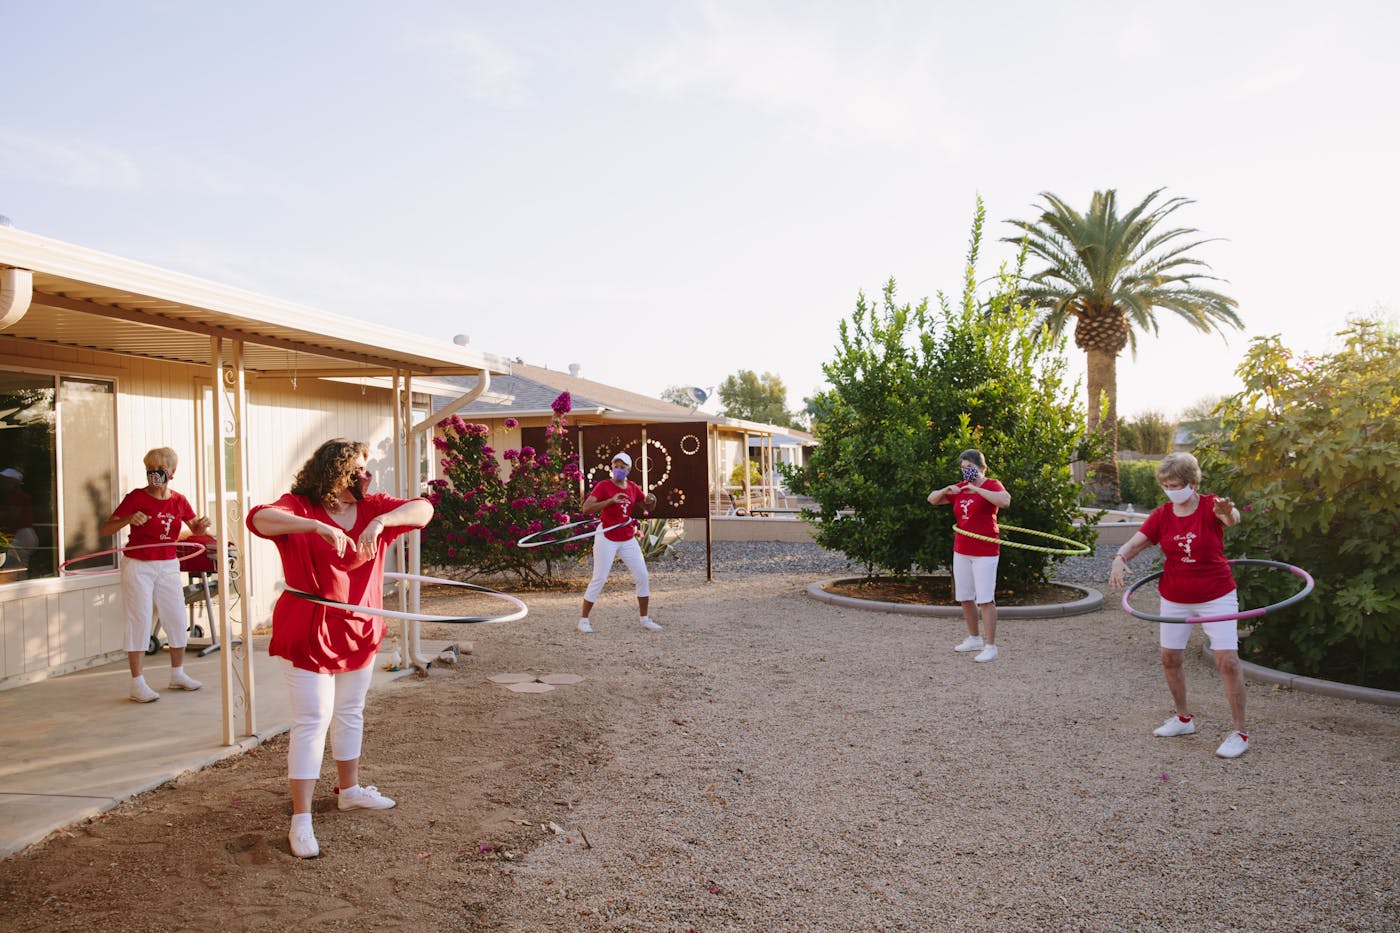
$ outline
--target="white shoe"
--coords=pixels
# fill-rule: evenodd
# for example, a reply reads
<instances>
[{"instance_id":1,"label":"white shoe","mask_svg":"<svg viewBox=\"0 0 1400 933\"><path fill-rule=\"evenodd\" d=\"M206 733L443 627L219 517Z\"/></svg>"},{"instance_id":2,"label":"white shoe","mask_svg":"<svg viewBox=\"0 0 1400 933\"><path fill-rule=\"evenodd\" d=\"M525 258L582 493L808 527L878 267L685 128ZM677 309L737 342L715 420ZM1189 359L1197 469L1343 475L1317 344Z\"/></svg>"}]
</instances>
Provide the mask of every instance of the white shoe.
<instances>
[{"instance_id":1,"label":"white shoe","mask_svg":"<svg viewBox=\"0 0 1400 933\"><path fill-rule=\"evenodd\" d=\"M311 827L307 826L303 828L292 828L288 836L291 853L298 858L314 858L319 856L319 845Z\"/></svg>"},{"instance_id":2,"label":"white shoe","mask_svg":"<svg viewBox=\"0 0 1400 933\"><path fill-rule=\"evenodd\" d=\"M974 661L980 663L990 662L998 659L998 652L997 645L987 645L980 653L975 656Z\"/></svg>"},{"instance_id":3,"label":"white shoe","mask_svg":"<svg viewBox=\"0 0 1400 933\"><path fill-rule=\"evenodd\" d=\"M984 641L980 636L968 636L965 640L956 646L953 651L963 653L982 650L985 646Z\"/></svg>"},{"instance_id":4,"label":"white shoe","mask_svg":"<svg viewBox=\"0 0 1400 933\"><path fill-rule=\"evenodd\" d=\"M1194 734L1196 730L1194 716L1186 720L1182 720L1179 716L1173 715L1161 726L1153 730L1154 735L1160 737L1170 737Z\"/></svg>"},{"instance_id":5,"label":"white shoe","mask_svg":"<svg viewBox=\"0 0 1400 933\"><path fill-rule=\"evenodd\" d=\"M392 808L397 804L394 800L379 793L376 786L370 785L338 790L338 809L347 810L359 808L374 809L387 809Z\"/></svg>"},{"instance_id":6,"label":"white shoe","mask_svg":"<svg viewBox=\"0 0 1400 933\"><path fill-rule=\"evenodd\" d=\"M662 627L648 617L643 616L639 618L643 628L649 631L661 631Z\"/></svg>"},{"instance_id":7,"label":"white shoe","mask_svg":"<svg viewBox=\"0 0 1400 933\"><path fill-rule=\"evenodd\" d=\"M160 698L158 693L142 680L133 680L130 688L129 699L134 702L141 703L147 703L156 701Z\"/></svg>"},{"instance_id":8,"label":"white shoe","mask_svg":"<svg viewBox=\"0 0 1400 933\"><path fill-rule=\"evenodd\" d=\"M581 633L593 633L593 630L587 618L581 618L577 625L577 630Z\"/></svg>"},{"instance_id":9,"label":"white shoe","mask_svg":"<svg viewBox=\"0 0 1400 933\"><path fill-rule=\"evenodd\" d=\"M1249 740L1247 735L1239 731L1233 731L1216 750L1216 755L1223 758L1236 758L1243 754L1249 748Z\"/></svg>"},{"instance_id":10,"label":"white shoe","mask_svg":"<svg viewBox=\"0 0 1400 933\"><path fill-rule=\"evenodd\" d=\"M176 670L172 670L169 686L170 690L180 690L193 691L201 689L203 683L196 680L185 674L183 668Z\"/></svg>"}]
</instances>

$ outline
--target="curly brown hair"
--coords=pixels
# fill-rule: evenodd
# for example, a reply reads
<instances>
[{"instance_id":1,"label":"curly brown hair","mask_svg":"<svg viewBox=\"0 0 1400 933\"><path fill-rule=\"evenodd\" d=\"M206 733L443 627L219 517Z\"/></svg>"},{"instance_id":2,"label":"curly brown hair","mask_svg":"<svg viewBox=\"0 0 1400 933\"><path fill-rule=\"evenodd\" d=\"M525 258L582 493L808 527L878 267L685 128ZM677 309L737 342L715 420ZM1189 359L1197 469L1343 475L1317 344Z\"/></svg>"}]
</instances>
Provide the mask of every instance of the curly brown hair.
<instances>
[{"instance_id":1,"label":"curly brown hair","mask_svg":"<svg viewBox=\"0 0 1400 933\"><path fill-rule=\"evenodd\" d=\"M328 508L336 507L341 493L349 488L354 479L355 470L354 461L358 456L369 456L369 447L362 442L336 438L322 444L303 465L296 476L291 491L295 495L303 496Z\"/></svg>"}]
</instances>

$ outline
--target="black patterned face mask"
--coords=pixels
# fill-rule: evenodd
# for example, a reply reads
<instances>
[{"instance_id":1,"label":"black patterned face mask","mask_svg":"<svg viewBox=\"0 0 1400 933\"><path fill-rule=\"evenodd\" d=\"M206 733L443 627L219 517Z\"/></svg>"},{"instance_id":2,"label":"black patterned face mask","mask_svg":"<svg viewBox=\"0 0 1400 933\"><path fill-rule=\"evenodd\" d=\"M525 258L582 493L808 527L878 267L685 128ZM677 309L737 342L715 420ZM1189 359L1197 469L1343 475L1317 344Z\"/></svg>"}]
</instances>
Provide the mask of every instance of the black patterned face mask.
<instances>
[{"instance_id":1,"label":"black patterned face mask","mask_svg":"<svg viewBox=\"0 0 1400 933\"><path fill-rule=\"evenodd\" d=\"M353 481L349 488L352 495L357 501L362 500L371 484L373 474L367 470L357 471L352 477Z\"/></svg>"},{"instance_id":2,"label":"black patterned face mask","mask_svg":"<svg viewBox=\"0 0 1400 933\"><path fill-rule=\"evenodd\" d=\"M976 480L979 474L979 470L977 467L969 466L963 466L961 469L963 479L968 482L972 482Z\"/></svg>"},{"instance_id":3,"label":"black patterned face mask","mask_svg":"<svg viewBox=\"0 0 1400 933\"><path fill-rule=\"evenodd\" d=\"M149 485L158 487L166 485L169 480L169 474L163 469L147 470L146 475Z\"/></svg>"}]
</instances>

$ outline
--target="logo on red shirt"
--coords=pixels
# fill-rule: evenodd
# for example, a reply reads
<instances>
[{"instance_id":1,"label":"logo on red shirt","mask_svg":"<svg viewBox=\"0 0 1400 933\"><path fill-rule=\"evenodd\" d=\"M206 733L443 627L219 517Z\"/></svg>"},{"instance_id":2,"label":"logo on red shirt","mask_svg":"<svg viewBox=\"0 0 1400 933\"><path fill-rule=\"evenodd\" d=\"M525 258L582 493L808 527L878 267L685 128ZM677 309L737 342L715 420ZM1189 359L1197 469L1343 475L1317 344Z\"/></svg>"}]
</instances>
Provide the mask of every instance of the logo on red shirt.
<instances>
[{"instance_id":1,"label":"logo on red shirt","mask_svg":"<svg viewBox=\"0 0 1400 933\"><path fill-rule=\"evenodd\" d=\"M1183 534L1175 536L1174 540L1179 544L1183 551L1183 555L1181 559L1183 563L1194 563L1195 561L1191 553L1191 546L1192 542L1197 536L1195 532L1188 532Z\"/></svg>"}]
</instances>

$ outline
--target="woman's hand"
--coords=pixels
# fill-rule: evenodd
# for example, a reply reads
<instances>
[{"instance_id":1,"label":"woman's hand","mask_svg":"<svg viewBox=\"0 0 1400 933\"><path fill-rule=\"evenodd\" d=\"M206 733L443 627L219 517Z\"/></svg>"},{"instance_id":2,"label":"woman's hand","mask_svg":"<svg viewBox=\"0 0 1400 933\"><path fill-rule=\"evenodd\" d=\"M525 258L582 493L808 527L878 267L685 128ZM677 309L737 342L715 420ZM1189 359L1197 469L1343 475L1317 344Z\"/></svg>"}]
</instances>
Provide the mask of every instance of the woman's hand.
<instances>
[{"instance_id":1,"label":"woman's hand","mask_svg":"<svg viewBox=\"0 0 1400 933\"><path fill-rule=\"evenodd\" d=\"M346 550L351 544L351 540L340 527L318 521L314 532L331 546L335 551L338 557L344 556Z\"/></svg>"},{"instance_id":2,"label":"woman's hand","mask_svg":"<svg viewBox=\"0 0 1400 933\"><path fill-rule=\"evenodd\" d=\"M127 524L134 527L139 527L145 524L150 518L143 512L139 510L128 516Z\"/></svg>"},{"instance_id":3,"label":"woman's hand","mask_svg":"<svg viewBox=\"0 0 1400 933\"><path fill-rule=\"evenodd\" d=\"M643 503L644 511L649 512L655 508L657 503L657 497L652 493L647 493L643 499Z\"/></svg>"},{"instance_id":4,"label":"woman's hand","mask_svg":"<svg viewBox=\"0 0 1400 933\"><path fill-rule=\"evenodd\" d=\"M613 496L610 500L612 504L625 506L629 503L630 499L624 492L619 492Z\"/></svg>"},{"instance_id":5,"label":"woman's hand","mask_svg":"<svg viewBox=\"0 0 1400 933\"><path fill-rule=\"evenodd\" d=\"M1121 589L1124 584L1126 575L1130 573L1130 569L1120 555L1115 555L1112 566L1109 578L1109 584L1112 589Z\"/></svg>"},{"instance_id":6,"label":"woman's hand","mask_svg":"<svg viewBox=\"0 0 1400 933\"><path fill-rule=\"evenodd\" d=\"M380 517L375 517L367 524L358 541L357 549L362 558L369 559L374 557L377 552L378 539L386 527Z\"/></svg>"},{"instance_id":7,"label":"woman's hand","mask_svg":"<svg viewBox=\"0 0 1400 933\"><path fill-rule=\"evenodd\" d=\"M1231 522L1235 508L1233 501L1229 498L1225 497L1220 497L1216 499L1213 510L1217 517L1227 524Z\"/></svg>"}]
</instances>

